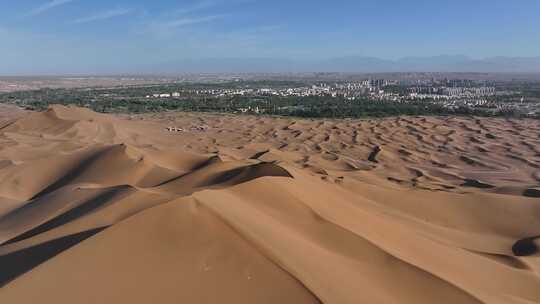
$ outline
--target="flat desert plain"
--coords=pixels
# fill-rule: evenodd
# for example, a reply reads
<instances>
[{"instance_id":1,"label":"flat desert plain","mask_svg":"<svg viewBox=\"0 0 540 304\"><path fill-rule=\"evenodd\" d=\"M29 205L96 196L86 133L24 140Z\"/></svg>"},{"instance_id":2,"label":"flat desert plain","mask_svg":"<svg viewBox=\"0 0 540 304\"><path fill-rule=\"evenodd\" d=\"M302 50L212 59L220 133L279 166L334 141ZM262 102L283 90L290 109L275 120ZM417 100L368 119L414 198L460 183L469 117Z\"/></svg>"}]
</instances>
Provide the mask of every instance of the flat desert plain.
<instances>
[{"instance_id":1,"label":"flat desert plain","mask_svg":"<svg viewBox=\"0 0 540 304\"><path fill-rule=\"evenodd\" d=\"M41 113L10 109L0 110L0 303L20 304L103 303L445 303L540 303L540 124L538 120L453 117L399 117L365 120L310 120L268 117L173 113L135 115L105 115L78 108L55 106Z\"/></svg>"}]
</instances>

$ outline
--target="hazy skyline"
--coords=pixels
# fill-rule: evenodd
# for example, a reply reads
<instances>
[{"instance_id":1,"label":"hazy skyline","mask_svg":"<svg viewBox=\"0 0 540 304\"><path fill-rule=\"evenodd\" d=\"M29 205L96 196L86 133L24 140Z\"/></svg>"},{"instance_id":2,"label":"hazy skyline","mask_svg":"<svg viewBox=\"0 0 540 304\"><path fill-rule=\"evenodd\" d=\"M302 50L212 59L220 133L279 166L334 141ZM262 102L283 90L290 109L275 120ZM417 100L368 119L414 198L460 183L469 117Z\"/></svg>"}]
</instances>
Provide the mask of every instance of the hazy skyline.
<instances>
[{"instance_id":1,"label":"hazy skyline","mask_svg":"<svg viewBox=\"0 0 540 304\"><path fill-rule=\"evenodd\" d=\"M170 63L207 58L275 58L308 62L351 56L366 56L392 60L412 56L463 55L476 59L497 56L520 57L540 57L540 41L538 37L540 1L525 0L517 1L455 1L451 2L431 1L316 1L210 0L182 1L160 0L112 0L24 0L15 2L3 0L0 4L0 74L115 73L140 71L145 72Z\"/></svg>"}]
</instances>

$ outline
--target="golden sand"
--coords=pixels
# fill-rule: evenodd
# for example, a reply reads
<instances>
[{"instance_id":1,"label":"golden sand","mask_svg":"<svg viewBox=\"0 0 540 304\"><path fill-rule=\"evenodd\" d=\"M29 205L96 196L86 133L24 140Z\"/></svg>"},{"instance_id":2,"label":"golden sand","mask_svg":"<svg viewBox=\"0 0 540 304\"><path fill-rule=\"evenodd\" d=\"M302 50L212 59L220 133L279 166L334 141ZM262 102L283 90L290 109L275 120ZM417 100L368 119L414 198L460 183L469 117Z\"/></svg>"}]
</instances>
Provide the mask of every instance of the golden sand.
<instances>
[{"instance_id":1,"label":"golden sand","mask_svg":"<svg viewBox=\"0 0 540 304\"><path fill-rule=\"evenodd\" d=\"M538 250L540 231L540 122L533 120L520 120L454 117L403 117L368 120L303 120L288 118L175 113L144 115L103 115L84 109L56 106L41 113L0 110L0 303L27 304L98 303L364 303L540 303L540 262Z\"/></svg>"}]
</instances>

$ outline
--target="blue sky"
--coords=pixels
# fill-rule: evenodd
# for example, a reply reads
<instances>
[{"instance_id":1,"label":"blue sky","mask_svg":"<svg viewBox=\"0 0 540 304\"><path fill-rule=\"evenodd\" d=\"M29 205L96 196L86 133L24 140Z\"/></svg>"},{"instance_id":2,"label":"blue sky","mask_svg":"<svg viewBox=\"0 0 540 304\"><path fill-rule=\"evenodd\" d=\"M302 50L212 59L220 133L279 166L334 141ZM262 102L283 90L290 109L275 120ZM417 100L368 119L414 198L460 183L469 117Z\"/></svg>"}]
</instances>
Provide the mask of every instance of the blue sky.
<instances>
[{"instance_id":1,"label":"blue sky","mask_svg":"<svg viewBox=\"0 0 540 304\"><path fill-rule=\"evenodd\" d=\"M192 58L213 58L230 57L315 59L349 56L370 56L391 59L409 56L465 55L477 58L496 56L540 56L540 0L530 0L467 0L442 1L414 0L405 1L323 0L189 0L182 1L161 0L0 0L0 74L35 73L90 73L121 71L129 66L158 64Z\"/></svg>"}]
</instances>

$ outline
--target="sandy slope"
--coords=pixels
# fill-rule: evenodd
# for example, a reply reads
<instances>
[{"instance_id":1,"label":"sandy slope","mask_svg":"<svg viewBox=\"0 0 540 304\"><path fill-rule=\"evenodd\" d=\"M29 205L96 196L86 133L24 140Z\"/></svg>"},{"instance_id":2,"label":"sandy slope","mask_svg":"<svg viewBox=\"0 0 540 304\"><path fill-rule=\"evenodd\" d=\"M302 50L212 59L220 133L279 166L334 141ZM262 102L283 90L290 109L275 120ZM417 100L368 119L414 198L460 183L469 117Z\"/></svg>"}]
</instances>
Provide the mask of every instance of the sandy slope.
<instances>
[{"instance_id":1,"label":"sandy slope","mask_svg":"<svg viewBox=\"0 0 540 304\"><path fill-rule=\"evenodd\" d=\"M540 303L540 187L540 124L533 120L409 117L374 120L304 120L242 116L179 114L163 114L113 117L81 109L56 106L43 113L12 114L11 108L0 113L0 303L417 303ZM185 132L169 133L165 127L181 127Z\"/></svg>"}]
</instances>

